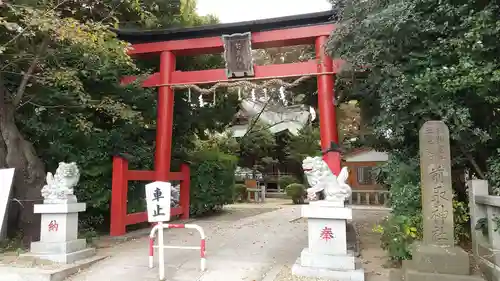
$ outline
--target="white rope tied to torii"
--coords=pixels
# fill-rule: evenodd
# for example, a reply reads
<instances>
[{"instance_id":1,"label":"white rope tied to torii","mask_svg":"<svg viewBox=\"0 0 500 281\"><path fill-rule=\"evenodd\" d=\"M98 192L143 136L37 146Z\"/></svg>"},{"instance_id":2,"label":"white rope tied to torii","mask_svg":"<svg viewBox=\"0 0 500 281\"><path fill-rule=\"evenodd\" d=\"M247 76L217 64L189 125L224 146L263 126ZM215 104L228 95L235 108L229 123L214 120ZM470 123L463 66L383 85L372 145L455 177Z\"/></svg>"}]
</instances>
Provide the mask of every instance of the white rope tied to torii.
<instances>
[{"instance_id":1,"label":"white rope tied to torii","mask_svg":"<svg viewBox=\"0 0 500 281\"><path fill-rule=\"evenodd\" d=\"M198 92L202 94L213 94L219 88L236 88L240 87L254 89L264 89L269 88L272 86L278 86L282 87L286 89L295 87L304 81L315 76L303 76L290 83L288 83L282 80L277 78L268 80L261 84L254 83L247 80L243 80L232 82L219 82L215 83L212 87L208 88L202 88L197 85L193 84L173 85L168 85L173 89L181 90L184 89L193 90ZM163 86L162 84L158 86Z\"/></svg>"},{"instance_id":2,"label":"white rope tied to torii","mask_svg":"<svg viewBox=\"0 0 500 281\"><path fill-rule=\"evenodd\" d=\"M215 105L216 97L216 90L219 88L238 88L238 100L242 101L242 89L252 89L251 93L252 100L256 101L255 90L262 89L267 99L268 95L267 88L268 90L272 86L279 86L279 97L285 106L287 106L288 102L285 97L285 89L294 88L304 81L319 75L336 74L332 72L324 72L322 73L315 73L307 76L303 76L290 83L284 81L278 78L274 78L266 81L266 82L259 84L251 82L253 80L260 80L262 79L250 78L244 78L231 82L225 81L211 82L205 81L199 84L203 84L215 83L211 88L202 88L195 84L163 84L157 86L169 86L175 90L188 90L188 102L191 102L191 91L193 90L200 93L198 97L198 102L200 107L204 107L206 104L203 99L203 95L212 94L213 98L212 105ZM286 75L280 78L287 78ZM227 97L227 92L225 96Z\"/></svg>"}]
</instances>

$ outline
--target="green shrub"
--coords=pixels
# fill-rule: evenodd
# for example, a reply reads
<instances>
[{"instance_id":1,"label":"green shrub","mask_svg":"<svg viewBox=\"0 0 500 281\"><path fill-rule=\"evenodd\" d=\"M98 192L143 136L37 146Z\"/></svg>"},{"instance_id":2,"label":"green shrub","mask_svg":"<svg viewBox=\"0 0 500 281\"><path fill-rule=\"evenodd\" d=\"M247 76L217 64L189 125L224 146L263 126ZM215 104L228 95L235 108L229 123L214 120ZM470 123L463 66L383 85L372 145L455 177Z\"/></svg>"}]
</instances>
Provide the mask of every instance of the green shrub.
<instances>
[{"instance_id":1,"label":"green shrub","mask_svg":"<svg viewBox=\"0 0 500 281\"><path fill-rule=\"evenodd\" d=\"M291 197L294 204L303 204L305 199L306 194L306 190L304 184L294 183L289 185L286 188L286 192L287 196Z\"/></svg>"},{"instance_id":2,"label":"green shrub","mask_svg":"<svg viewBox=\"0 0 500 281\"><path fill-rule=\"evenodd\" d=\"M420 182L420 172L418 159L408 157L395 153L391 153L390 160L380 167L377 180L382 184L389 188L391 195L391 202L392 212L390 216L383 221L380 225L376 226L374 230L381 234L381 247L387 251L391 260L397 261L404 260L411 258L411 245L415 239L422 239L423 232L422 221L421 189ZM466 241L470 238L469 229L469 217L467 204L453 199L455 243L459 244Z\"/></svg>"},{"instance_id":3,"label":"green shrub","mask_svg":"<svg viewBox=\"0 0 500 281\"><path fill-rule=\"evenodd\" d=\"M420 171L418 159L403 156L392 152L389 161L377 168L378 172L377 181L390 190L391 199L390 204L394 215L401 215L409 217L418 215L421 211Z\"/></svg>"},{"instance_id":4,"label":"green shrub","mask_svg":"<svg viewBox=\"0 0 500 281\"><path fill-rule=\"evenodd\" d=\"M388 252L388 254L391 260L396 261L406 260L411 258L411 245L416 240L421 240L423 237L423 224L421 213L413 216L395 215L393 214L383 220L381 224L375 227L374 231L381 234L381 247ZM470 236L468 228L469 222L469 211L465 203L453 200L454 218L454 223L455 243L458 244L469 240Z\"/></svg>"},{"instance_id":5,"label":"green shrub","mask_svg":"<svg viewBox=\"0 0 500 281\"><path fill-rule=\"evenodd\" d=\"M234 173L236 168L237 158L233 156L225 154L216 150L197 151L191 155L191 177L190 200L190 213L195 216L220 210L224 204L232 203L233 197L233 190L235 183L235 178Z\"/></svg>"},{"instance_id":6,"label":"green shrub","mask_svg":"<svg viewBox=\"0 0 500 281\"><path fill-rule=\"evenodd\" d=\"M422 230L422 216L415 216L411 217L399 215L391 215L383 220L380 225L375 226L374 231L381 234L381 247L388 252L389 258L394 261L406 260L411 258L411 246L414 241L422 238L423 231Z\"/></svg>"},{"instance_id":7,"label":"green shrub","mask_svg":"<svg viewBox=\"0 0 500 281\"><path fill-rule=\"evenodd\" d=\"M241 202L246 200L247 196L247 188L245 184L235 184L233 188L233 200L236 201Z\"/></svg>"},{"instance_id":8,"label":"green shrub","mask_svg":"<svg viewBox=\"0 0 500 281\"><path fill-rule=\"evenodd\" d=\"M454 235L455 243L458 244L464 243L470 240L470 217L468 205L466 203L455 200L453 200L454 225Z\"/></svg>"},{"instance_id":9,"label":"green shrub","mask_svg":"<svg viewBox=\"0 0 500 281\"><path fill-rule=\"evenodd\" d=\"M36 147L42 151L41 158L47 161L47 171L55 172L61 158L69 162L76 161L81 174L79 183L75 191L78 201L87 203L87 210L79 214L79 229L88 233L108 233L110 224L110 210L111 194L112 162L108 151L126 152L131 155L129 166L129 170L153 170L154 147L146 144L144 132L136 128L132 130L130 128L123 132L128 126L120 127L87 136L75 133L74 139L79 141L77 145L69 145L72 141L63 141L67 143L56 146L50 146L46 149ZM128 213L146 211L146 203L144 199L144 181L128 181L127 208Z\"/></svg>"},{"instance_id":10,"label":"green shrub","mask_svg":"<svg viewBox=\"0 0 500 281\"><path fill-rule=\"evenodd\" d=\"M288 175L285 176L281 176L278 181L280 186L282 189L286 189L290 184L299 183L301 182L296 178L292 176Z\"/></svg>"}]
</instances>

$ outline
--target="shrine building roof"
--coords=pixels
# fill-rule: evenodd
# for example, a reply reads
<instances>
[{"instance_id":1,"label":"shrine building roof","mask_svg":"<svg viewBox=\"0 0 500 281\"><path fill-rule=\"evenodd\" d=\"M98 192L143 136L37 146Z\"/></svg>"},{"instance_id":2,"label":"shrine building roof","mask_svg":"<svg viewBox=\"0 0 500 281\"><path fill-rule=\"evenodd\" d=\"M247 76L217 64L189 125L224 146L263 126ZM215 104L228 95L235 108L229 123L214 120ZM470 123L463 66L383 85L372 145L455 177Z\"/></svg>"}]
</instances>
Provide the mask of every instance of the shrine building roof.
<instances>
[{"instance_id":1,"label":"shrine building roof","mask_svg":"<svg viewBox=\"0 0 500 281\"><path fill-rule=\"evenodd\" d=\"M276 30L281 29L298 27L319 25L332 22L335 15L334 10L314 13L304 14L275 18L241 22L210 25L199 26L186 28L173 28L153 30L125 29L114 30L120 39L133 44L189 39L220 36L224 34L230 34L248 32L256 32Z\"/></svg>"}]
</instances>

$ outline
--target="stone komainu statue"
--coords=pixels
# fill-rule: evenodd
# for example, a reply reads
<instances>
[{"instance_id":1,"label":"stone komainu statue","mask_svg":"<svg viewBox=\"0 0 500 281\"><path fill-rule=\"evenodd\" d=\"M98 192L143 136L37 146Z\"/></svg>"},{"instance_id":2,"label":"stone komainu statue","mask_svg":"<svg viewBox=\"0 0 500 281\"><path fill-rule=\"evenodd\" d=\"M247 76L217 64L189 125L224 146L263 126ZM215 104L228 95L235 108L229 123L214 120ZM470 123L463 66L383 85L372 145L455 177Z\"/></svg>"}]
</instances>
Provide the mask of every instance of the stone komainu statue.
<instances>
[{"instance_id":1,"label":"stone komainu statue","mask_svg":"<svg viewBox=\"0 0 500 281\"><path fill-rule=\"evenodd\" d=\"M310 188L307 189L308 199L311 200L324 200L334 202L345 202L346 199L350 198L352 192L350 187L346 182L348 175L348 171L347 167L342 168L342 169L338 176L335 176L321 156L315 157L308 157L303 160L302 167L307 178Z\"/></svg>"},{"instance_id":2,"label":"stone komainu statue","mask_svg":"<svg viewBox=\"0 0 500 281\"><path fill-rule=\"evenodd\" d=\"M46 178L47 183L42 189L41 193L44 199L44 203L61 203L76 202L76 197L74 194L74 188L77 184L80 177L80 173L78 168L75 162L68 163L60 162L55 174L48 172Z\"/></svg>"}]
</instances>

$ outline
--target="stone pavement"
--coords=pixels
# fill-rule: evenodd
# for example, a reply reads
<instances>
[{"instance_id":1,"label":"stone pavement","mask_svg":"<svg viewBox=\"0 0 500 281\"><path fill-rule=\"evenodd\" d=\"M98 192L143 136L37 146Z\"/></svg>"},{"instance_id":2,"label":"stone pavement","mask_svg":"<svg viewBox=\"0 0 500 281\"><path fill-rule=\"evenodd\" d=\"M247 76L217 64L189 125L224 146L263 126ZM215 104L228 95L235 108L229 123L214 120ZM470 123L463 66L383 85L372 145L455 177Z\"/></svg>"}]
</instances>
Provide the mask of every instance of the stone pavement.
<instances>
[{"instance_id":1,"label":"stone pavement","mask_svg":"<svg viewBox=\"0 0 500 281\"><path fill-rule=\"evenodd\" d=\"M228 215L221 215L192 222L203 227L207 237L207 270L204 274L199 271L199 250L166 249L166 275L168 281L180 281L251 280L261 280L274 264L292 264L307 243L307 236L306 225L288 222L300 216L300 206L288 206L272 211L265 209L266 212L253 216L240 218L239 212L247 213L255 210L248 206ZM111 257L70 278L71 281L127 281L158 280L158 268L148 269L148 239L145 237L121 244L100 253L109 255ZM184 229L165 230L165 240L168 245L199 245L199 234L195 231Z\"/></svg>"},{"instance_id":2,"label":"stone pavement","mask_svg":"<svg viewBox=\"0 0 500 281\"><path fill-rule=\"evenodd\" d=\"M277 273L284 268L293 264L307 243L307 223L290 223L300 218L300 206L284 204L283 200L273 199L264 204L240 204L229 206L226 213L192 222L203 227L207 237L207 271L202 274L199 270L199 251L195 250L166 249L166 276L168 281L217 281L221 280L240 281L274 281ZM158 268L148 269L148 241L147 236L105 249L100 249L100 254L110 255L109 258L74 276L70 277L69 281L147 281L158 280ZM199 245L199 235L195 230L181 229L165 230L165 240L168 245ZM373 213L379 218L383 215L372 210L354 211L354 219L359 218L364 221L364 212ZM377 219L372 216L368 216L367 228L372 228ZM155 255L155 267L157 262Z\"/></svg>"}]
</instances>

